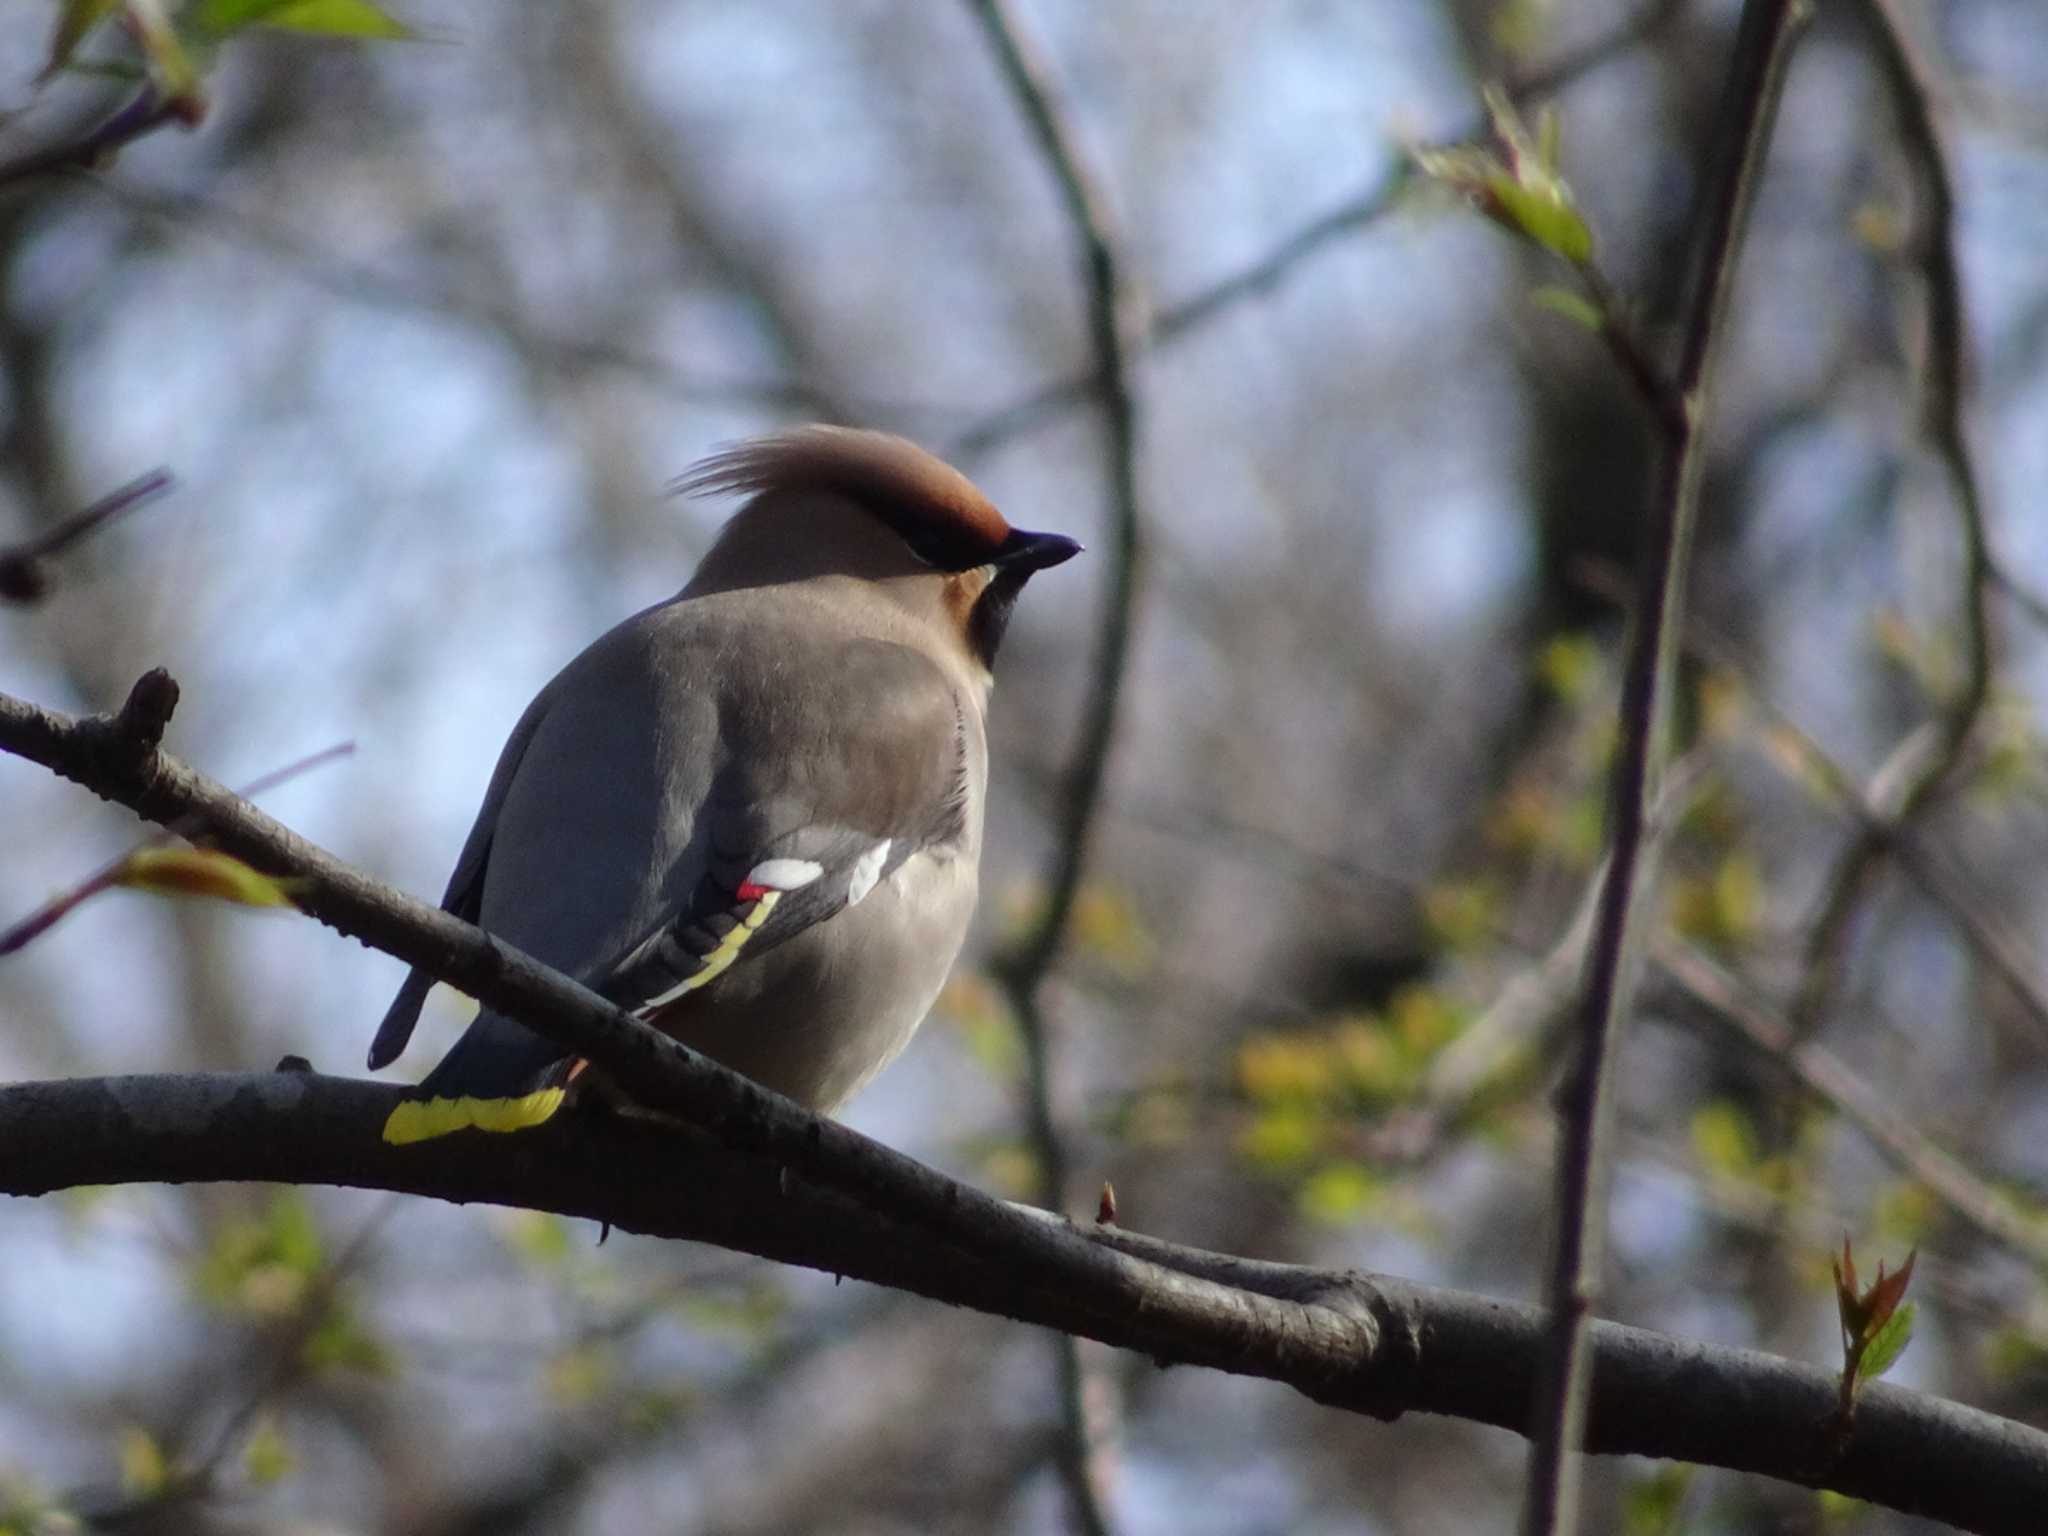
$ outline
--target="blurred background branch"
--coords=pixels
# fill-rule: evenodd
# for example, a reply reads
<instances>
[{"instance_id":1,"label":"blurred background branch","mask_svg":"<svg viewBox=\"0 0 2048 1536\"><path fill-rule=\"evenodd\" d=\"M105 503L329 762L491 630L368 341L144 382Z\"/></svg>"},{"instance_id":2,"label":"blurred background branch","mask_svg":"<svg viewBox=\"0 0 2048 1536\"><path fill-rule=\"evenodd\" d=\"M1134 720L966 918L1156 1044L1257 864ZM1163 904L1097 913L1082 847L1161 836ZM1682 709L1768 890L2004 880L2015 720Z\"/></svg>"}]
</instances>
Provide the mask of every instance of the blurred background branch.
<instances>
[{"instance_id":1,"label":"blurred background branch","mask_svg":"<svg viewBox=\"0 0 2048 1536\"><path fill-rule=\"evenodd\" d=\"M34 537L15 544L0 546L0 599L24 603L38 601L47 595L51 581L47 562L104 525L123 516L170 489L172 481L168 472L159 468L142 475L53 524Z\"/></svg>"},{"instance_id":2,"label":"blurred background branch","mask_svg":"<svg viewBox=\"0 0 2048 1536\"><path fill-rule=\"evenodd\" d=\"M1069 936L1112 754L1135 622L1142 567L1143 524L1138 483L1139 394L1136 374L1146 321L1144 302L1127 270L1108 192L1081 146L1078 126L1054 81L1051 64L1008 0L969 0L992 52L1046 162L1080 250L1095 367L1088 385L1102 412L1111 517L1104 595L1090 663L1090 682L1042 895L1043 910L996 966L1024 1045L1026 1121L1038 1177L1037 1199L1049 1210L1065 1212L1070 1194L1069 1163L1059 1122L1052 1044L1042 994ZM1078 1340L1064 1334L1053 1341L1060 1402L1061 1463L1074 1527L1088 1536L1105 1536L1114 1529L1108 1514L1116 1407L1108 1378L1089 1371Z\"/></svg>"}]
</instances>

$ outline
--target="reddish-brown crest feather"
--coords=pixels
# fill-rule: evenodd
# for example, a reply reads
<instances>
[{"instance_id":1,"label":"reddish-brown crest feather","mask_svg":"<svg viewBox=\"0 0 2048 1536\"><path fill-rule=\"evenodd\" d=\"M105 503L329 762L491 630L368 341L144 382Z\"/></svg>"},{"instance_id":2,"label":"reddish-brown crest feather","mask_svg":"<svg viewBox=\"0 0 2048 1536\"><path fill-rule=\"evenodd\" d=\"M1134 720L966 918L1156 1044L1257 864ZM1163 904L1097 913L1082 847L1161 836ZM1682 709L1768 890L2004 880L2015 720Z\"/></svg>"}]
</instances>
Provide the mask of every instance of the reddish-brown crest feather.
<instances>
[{"instance_id":1,"label":"reddish-brown crest feather","mask_svg":"<svg viewBox=\"0 0 2048 1536\"><path fill-rule=\"evenodd\" d=\"M906 439L880 432L812 424L735 445L703 460L675 483L684 494L731 493L766 495L793 492L826 492L854 499L899 528L924 528L945 537L974 540L992 553L1012 531L1003 516L961 472Z\"/></svg>"}]
</instances>

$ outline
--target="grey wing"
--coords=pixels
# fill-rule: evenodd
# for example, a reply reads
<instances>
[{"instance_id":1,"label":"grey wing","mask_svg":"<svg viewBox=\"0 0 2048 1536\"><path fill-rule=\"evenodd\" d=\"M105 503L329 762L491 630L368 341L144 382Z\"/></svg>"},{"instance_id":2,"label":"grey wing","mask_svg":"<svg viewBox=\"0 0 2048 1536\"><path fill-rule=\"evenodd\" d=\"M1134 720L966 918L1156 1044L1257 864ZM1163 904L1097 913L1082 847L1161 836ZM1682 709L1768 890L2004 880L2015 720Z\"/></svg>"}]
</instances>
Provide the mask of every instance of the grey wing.
<instances>
[{"instance_id":1,"label":"grey wing","mask_svg":"<svg viewBox=\"0 0 2048 1536\"><path fill-rule=\"evenodd\" d=\"M623 1007L651 1014L709 985L731 967L757 959L862 900L915 853L967 837L972 766L966 701L936 665L906 647L883 641L856 641L839 649L794 701L776 689L742 690L728 700L723 732L732 750L697 815L696 863L675 903L591 982Z\"/></svg>"},{"instance_id":2,"label":"grey wing","mask_svg":"<svg viewBox=\"0 0 2048 1536\"><path fill-rule=\"evenodd\" d=\"M442 909L474 924L480 915L485 876L500 811L509 788L546 713L550 691L545 690L528 706L505 745L441 902ZM367 1054L368 1070L377 1071L393 1062L405 1049L435 979L416 968L409 973L380 1024Z\"/></svg>"}]
</instances>

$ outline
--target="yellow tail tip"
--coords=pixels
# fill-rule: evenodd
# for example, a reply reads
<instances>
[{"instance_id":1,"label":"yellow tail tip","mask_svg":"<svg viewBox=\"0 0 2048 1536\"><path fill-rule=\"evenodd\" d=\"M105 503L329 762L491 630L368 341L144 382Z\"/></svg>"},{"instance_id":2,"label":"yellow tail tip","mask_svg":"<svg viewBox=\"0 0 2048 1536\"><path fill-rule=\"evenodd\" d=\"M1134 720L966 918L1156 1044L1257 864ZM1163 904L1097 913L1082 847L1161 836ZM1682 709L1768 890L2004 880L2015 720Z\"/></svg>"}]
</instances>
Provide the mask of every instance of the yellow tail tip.
<instances>
[{"instance_id":1,"label":"yellow tail tip","mask_svg":"<svg viewBox=\"0 0 2048 1536\"><path fill-rule=\"evenodd\" d=\"M388 1144L404 1145L440 1137L468 1128L500 1133L520 1131L545 1123L560 1109L566 1095L563 1087L549 1087L519 1097L501 1098L462 1097L407 1100L393 1109L384 1126L381 1139Z\"/></svg>"}]
</instances>

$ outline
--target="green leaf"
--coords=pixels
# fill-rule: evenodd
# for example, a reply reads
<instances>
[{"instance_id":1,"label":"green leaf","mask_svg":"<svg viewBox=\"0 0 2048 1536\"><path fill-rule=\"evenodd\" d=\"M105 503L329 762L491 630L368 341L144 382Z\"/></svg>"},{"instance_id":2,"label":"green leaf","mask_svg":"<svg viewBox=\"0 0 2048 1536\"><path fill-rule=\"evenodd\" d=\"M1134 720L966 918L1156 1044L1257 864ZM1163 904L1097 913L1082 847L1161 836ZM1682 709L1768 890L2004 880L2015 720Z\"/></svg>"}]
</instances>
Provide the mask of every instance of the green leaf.
<instances>
[{"instance_id":1,"label":"green leaf","mask_svg":"<svg viewBox=\"0 0 2048 1536\"><path fill-rule=\"evenodd\" d=\"M1296 1171L1315 1157L1328 1137L1324 1116L1302 1106L1282 1105L1264 1110L1253 1117L1237 1134L1238 1153L1266 1172L1281 1173Z\"/></svg>"},{"instance_id":2,"label":"green leaf","mask_svg":"<svg viewBox=\"0 0 2048 1536\"><path fill-rule=\"evenodd\" d=\"M1568 186L1557 173L1558 131L1554 119L1540 122L1538 138L1532 138L1505 94L1491 87L1484 93L1499 151L1464 146L1417 151L1414 158L1424 174L1466 195L1486 217L1575 265L1588 265L1594 249L1591 230L1579 213Z\"/></svg>"},{"instance_id":3,"label":"green leaf","mask_svg":"<svg viewBox=\"0 0 2048 1536\"><path fill-rule=\"evenodd\" d=\"M138 1425L130 1424L122 1428L117 1437L116 1455L122 1488L133 1496L146 1497L159 1493L171 1479L171 1465L160 1444L148 1430Z\"/></svg>"},{"instance_id":4,"label":"green leaf","mask_svg":"<svg viewBox=\"0 0 2048 1536\"><path fill-rule=\"evenodd\" d=\"M1690 1137L1695 1158L1712 1174L1733 1179L1747 1178L1755 1171L1759 1158L1758 1142L1750 1119L1741 1107L1727 1100L1717 1100L1701 1107L1693 1116L1690 1125ZM1854 1284L1852 1272L1850 1286Z\"/></svg>"},{"instance_id":5,"label":"green leaf","mask_svg":"<svg viewBox=\"0 0 2048 1536\"><path fill-rule=\"evenodd\" d=\"M1596 334L1602 333L1606 325L1605 316L1597 306L1583 296L1569 289L1556 285L1545 285L1534 290L1529 297L1536 306L1569 320Z\"/></svg>"},{"instance_id":6,"label":"green leaf","mask_svg":"<svg viewBox=\"0 0 2048 1536\"><path fill-rule=\"evenodd\" d=\"M1345 1161L1328 1164L1316 1170L1302 1185L1297 1197L1303 1213L1314 1221L1331 1225L1348 1223L1368 1214L1379 1204L1384 1192L1383 1181L1361 1163Z\"/></svg>"},{"instance_id":7,"label":"green leaf","mask_svg":"<svg viewBox=\"0 0 2048 1536\"><path fill-rule=\"evenodd\" d=\"M1873 1332L1858 1362L1858 1376L1866 1381L1880 1377L1896 1362L1911 1340L1916 1308L1914 1303L1906 1302L1895 1309L1883 1324Z\"/></svg>"},{"instance_id":8,"label":"green leaf","mask_svg":"<svg viewBox=\"0 0 2048 1536\"><path fill-rule=\"evenodd\" d=\"M195 1263L192 1278L199 1296L231 1312L272 1317L287 1315L303 1302L324 1260L324 1245L315 1214L301 1191L290 1188L279 1191L264 1215L244 1217L224 1223Z\"/></svg>"},{"instance_id":9,"label":"green leaf","mask_svg":"<svg viewBox=\"0 0 2048 1536\"><path fill-rule=\"evenodd\" d=\"M1561 118L1553 106L1545 106L1538 114L1537 151L1538 163L1546 174L1555 176L1561 154Z\"/></svg>"},{"instance_id":10,"label":"green leaf","mask_svg":"<svg viewBox=\"0 0 2048 1536\"><path fill-rule=\"evenodd\" d=\"M205 848L144 847L126 857L108 879L110 884L171 896L206 897L254 907L285 907L293 904L288 890L297 882L266 876L227 854Z\"/></svg>"},{"instance_id":11,"label":"green leaf","mask_svg":"<svg viewBox=\"0 0 2048 1536\"><path fill-rule=\"evenodd\" d=\"M324 1243L313 1207L300 1191L287 1189L279 1192L272 1200L265 1234L269 1255L277 1262L298 1273L310 1276L324 1263Z\"/></svg>"},{"instance_id":12,"label":"green leaf","mask_svg":"<svg viewBox=\"0 0 2048 1536\"><path fill-rule=\"evenodd\" d=\"M1432 941L1451 949L1472 949L1494 934L1501 924L1502 891L1488 876L1468 881L1448 881L1424 888L1421 900L1423 915Z\"/></svg>"},{"instance_id":13,"label":"green leaf","mask_svg":"<svg viewBox=\"0 0 2048 1536\"><path fill-rule=\"evenodd\" d=\"M394 1375L395 1361L391 1351L351 1312L338 1306L327 1314L306 1340L301 1353L302 1362L309 1371L347 1370L380 1377Z\"/></svg>"},{"instance_id":14,"label":"green leaf","mask_svg":"<svg viewBox=\"0 0 2048 1536\"><path fill-rule=\"evenodd\" d=\"M1558 634L1547 642L1535 663L1537 675L1551 694L1562 703L1575 704L1588 698L1601 681L1601 651L1596 641L1583 631ZM1568 298L1576 298L1562 289L1546 288L1537 290L1534 299L1548 308L1542 296L1547 293L1559 293Z\"/></svg>"},{"instance_id":15,"label":"green leaf","mask_svg":"<svg viewBox=\"0 0 2048 1536\"><path fill-rule=\"evenodd\" d=\"M1860 1519L1871 1507L1867 1502L1830 1490L1822 1489L1815 1492L1816 1505L1825 1528L1838 1529Z\"/></svg>"},{"instance_id":16,"label":"green leaf","mask_svg":"<svg viewBox=\"0 0 2048 1536\"><path fill-rule=\"evenodd\" d=\"M131 0L125 11L161 96L167 101L191 103L195 122L203 107L199 66L158 0Z\"/></svg>"},{"instance_id":17,"label":"green leaf","mask_svg":"<svg viewBox=\"0 0 2048 1536\"><path fill-rule=\"evenodd\" d=\"M1583 264L1592 254L1592 238L1590 229L1571 204L1561 182L1553 180L1522 181L1503 175L1491 179L1489 189L1509 223L1534 242L1574 264Z\"/></svg>"},{"instance_id":18,"label":"green leaf","mask_svg":"<svg viewBox=\"0 0 2048 1536\"><path fill-rule=\"evenodd\" d=\"M203 0L193 15L193 25L198 32L216 39L256 27L320 36L384 40L410 40L418 34L369 0Z\"/></svg>"},{"instance_id":19,"label":"green leaf","mask_svg":"<svg viewBox=\"0 0 2048 1536\"><path fill-rule=\"evenodd\" d=\"M258 1424L248 1439L242 1454L243 1470L249 1481L259 1487L281 1482L294 1469L295 1459L290 1446L274 1418L266 1416Z\"/></svg>"},{"instance_id":20,"label":"green leaf","mask_svg":"<svg viewBox=\"0 0 2048 1536\"><path fill-rule=\"evenodd\" d=\"M43 83L68 66L78 46L88 34L112 13L119 0L64 0L53 32L47 64L37 78L37 84Z\"/></svg>"},{"instance_id":21,"label":"green leaf","mask_svg":"<svg viewBox=\"0 0 2048 1536\"><path fill-rule=\"evenodd\" d=\"M507 1241L525 1262L538 1267L557 1267L567 1262L574 1254L568 1222L551 1212L523 1211L508 1212L504 1230Z\"/></svg>"},{"instance_id":22,"label":"green leaf","mask_svg":"<svg viewBox=\"0 0 2048 1536\"><path fill-rule=\"evenodd\" d=\"M1693 1467L1681 1464L1668 1464L1628 1484L1622 1496L1622 1525L1628 1536L1666 1536L1675 1529L1693 1480Z\"/></svg>"}]
</instances>

